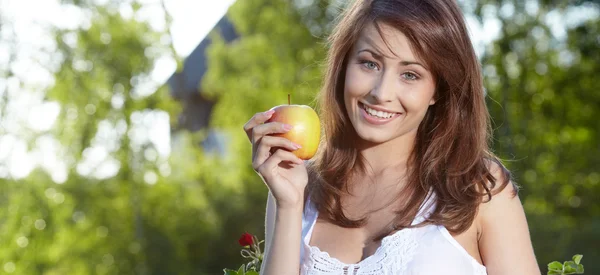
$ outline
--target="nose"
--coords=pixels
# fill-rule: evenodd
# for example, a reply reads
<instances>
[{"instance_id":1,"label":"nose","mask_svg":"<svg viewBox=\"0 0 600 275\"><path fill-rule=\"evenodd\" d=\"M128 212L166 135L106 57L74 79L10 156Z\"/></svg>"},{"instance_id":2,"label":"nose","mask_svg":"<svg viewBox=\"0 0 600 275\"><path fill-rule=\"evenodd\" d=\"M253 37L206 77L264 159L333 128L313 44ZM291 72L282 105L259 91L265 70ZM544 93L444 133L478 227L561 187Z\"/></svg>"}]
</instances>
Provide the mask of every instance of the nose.
<instances>
[{"instance_id":1,"label":"nose","mask_svg":"<svg viewBox=\"0 0 600 275\"><path fill-rule=\"evenodd\" d=\"M371 90L370 95L377 103L381 103L390 102L396 97L396 91L398 88L396 84L397 79L396 79L391 71L384 71L377 80L373 89Z\"/></svg>"}]
</instances>

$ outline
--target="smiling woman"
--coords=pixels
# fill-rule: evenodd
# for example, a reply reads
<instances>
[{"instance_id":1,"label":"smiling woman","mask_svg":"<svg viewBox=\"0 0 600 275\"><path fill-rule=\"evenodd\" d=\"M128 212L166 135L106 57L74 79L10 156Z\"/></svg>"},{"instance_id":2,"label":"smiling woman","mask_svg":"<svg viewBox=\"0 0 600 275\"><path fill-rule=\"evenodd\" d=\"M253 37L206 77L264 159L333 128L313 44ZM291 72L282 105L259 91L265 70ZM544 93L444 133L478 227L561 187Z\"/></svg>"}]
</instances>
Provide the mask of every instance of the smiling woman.
<instances>
[{"instance_id":1,"label":"smiling woman","mask_svg":"<svg viewBox=\"0 0 600 275\"><path fill-rule=\"evenodd\" d=\"M435 84L431 74L413 54L408 40L403 34L390 25L384 24L379 25L369 24L364 29L354 47L350 50L346 72L344 98L346 110L355 130L362 140L376 143L387 140L396 135L412 139L429 106L435 103L434 97ZM406 144L406 140L397 139L398 145Z\"/></svg>"},{"instance_id":2,"label":"smiling woman","mask_svg":"<svg viewBox=\"0 0 600 275\"><path fill-rule=\"evenodd\" d=\"M455 1L423 0L357 0L345 11L330 37L328 64L319 103L324 135L317 157L306 164L293 155L286 140L277 140L271 136L288 130L268 121L270 113L257 113L246 125L245 129L253 144L253 166L269 188L266 223L266 251L262 269L263 274L447 274L451 275L540 274L533 251L524 212L516 193L518 189L510 180L510 173L489 150L489 115L485 104L481 71L460 10Z\"/></svg>"}]
</instances>

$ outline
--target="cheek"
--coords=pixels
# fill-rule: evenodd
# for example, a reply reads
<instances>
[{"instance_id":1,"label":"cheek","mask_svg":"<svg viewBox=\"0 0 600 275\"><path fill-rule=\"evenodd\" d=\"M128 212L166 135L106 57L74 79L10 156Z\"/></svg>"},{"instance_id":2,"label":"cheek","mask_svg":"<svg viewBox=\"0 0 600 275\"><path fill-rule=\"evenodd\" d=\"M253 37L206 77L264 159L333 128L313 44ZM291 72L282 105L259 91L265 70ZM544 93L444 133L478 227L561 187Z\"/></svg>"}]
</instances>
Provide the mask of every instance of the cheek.
<instances>
[{"instance_id":1,"label":"cheek","mask_svg":"<svg viewBox=\"0 0 600 275\"><path fill-rule=\"evenodd\" d=\"M369 92L369 78L358 68L354 65L350 65L346 71L345 84L345 96L355 97L356 96L360 96Z\"/></svg>"},{"instance_id":2,"label":"cheek","mask_svg":"<svg viewBox=\"0 0 600 275\"><path fill-rule=\"evenodd\" d=\"M433 87L425 86L414 90L404 100L403 104L408 111L419 112L425 112L431 104L434 92Z\"/></svg>"}]
</instances>

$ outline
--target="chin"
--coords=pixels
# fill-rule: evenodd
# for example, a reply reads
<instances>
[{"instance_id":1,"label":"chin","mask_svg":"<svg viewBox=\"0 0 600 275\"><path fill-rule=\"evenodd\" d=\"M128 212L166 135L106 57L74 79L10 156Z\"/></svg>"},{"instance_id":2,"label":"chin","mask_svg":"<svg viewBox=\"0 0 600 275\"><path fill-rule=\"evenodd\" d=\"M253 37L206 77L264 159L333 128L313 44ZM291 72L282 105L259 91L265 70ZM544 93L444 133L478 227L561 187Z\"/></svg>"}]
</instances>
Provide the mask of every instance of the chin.
<instances>
[{"instance_id":1,"label":"chin","mask_svg":"<svg viewBox=\"0 0 600 275\"><path fill-rule=\"evenodd\" d=\"M355 127L355 132L356 130L357 135L360 139L369 143L380 144L395 139L394 135L380 131L363 127L357 126L359 127Z\"/></svg>"}]
</instances>

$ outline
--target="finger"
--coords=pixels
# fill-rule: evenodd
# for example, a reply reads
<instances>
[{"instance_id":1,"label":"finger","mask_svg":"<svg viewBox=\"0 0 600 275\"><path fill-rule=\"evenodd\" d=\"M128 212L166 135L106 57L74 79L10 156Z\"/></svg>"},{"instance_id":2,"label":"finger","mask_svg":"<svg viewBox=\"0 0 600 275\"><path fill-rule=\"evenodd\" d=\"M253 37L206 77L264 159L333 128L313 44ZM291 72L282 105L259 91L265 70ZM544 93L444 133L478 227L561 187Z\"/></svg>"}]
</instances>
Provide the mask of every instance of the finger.
<instances>
[{"instance_id":1,"label":"finger","mask_svg":"<svg viewBox=\"0 0 600 275\"><path fill-rule=\"evenodd\" d=\"M263 124L257 126L252 129L252 135L251 140L256 141L262 137L270 134L274 134L285 133L291 130L292 126L291 125L279 122L272 122Z\"/></svg>"},{"instance_id":2,"label":"finger","mask_svg":"<svg viewBox=\"0 0 600 275\"><path fill-rule=\"evenodd\" d=\"M296 156L291 152L284 150L280 149L270 156L263 164L258 167L257 172L264 177L269 177L273 175L274 171L278 166L282 162L288 162L300 165L304 162Z\"/></svg>"},{"instance_id":3,"label":"finger","mask_svg":"<svg viewBox=\"0 0 600 275\"><path fill-rule=\"evenodd\" d=\"M263 136L259 144L257 144L257 148L253 157L253 162L255 162L257 167L265 161L271 154L272 149L281 148L285 149L289 151L294 151L300 149L302 146L294 143L288 139L282 137L270 136Z\"/></svg>"},{"instance_id":4,"label":"finger","mask_svg":"<svg viewBox=\"0 0 600 275\"><path fill-rule=\"evenodd\" d=\"M300 149L302 146L294 143L288 139L282 137L270 136L263 136L258 143L255 143L253 147L253 153L252 157L253 159L252 164L254 169L256 170L272 155L273 149L277 150L277 148L283 148L289 151L294 151Z\"/></svg>"},{"instance_id":5,"label":"finger","mask_svg":"<svg viewBox=\"0 0 600 275\"><path fill-rule=\"evenodd\" d=\"M272 134L276 134L288 132L292 129L292 126L290 125L278 122L270 122L272 123L267 123L259 125L255 127L251 130L251 135L250 139L253 146L253 156L258 148L257 144L260 143L262 138L267 135Z\"/></svg>"},{"instance_id":6,"label":"finger","mask_svg":"<svg viewBox=\"0 0 600 275\"><path fill-rule=\"evenodd\" d=\"M269 111L257 113L245 124L243 128L247 135L251 141L251 137L252 129L258 125L262 124L270 118L274 112L274 110L269 110Z\"/></svg>"}]
</instances>

